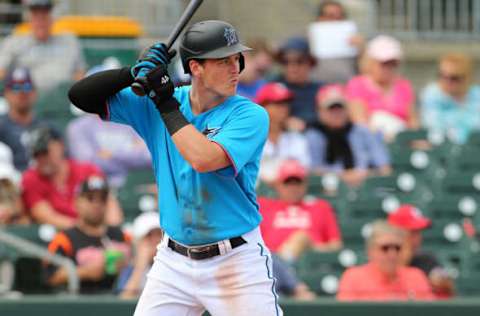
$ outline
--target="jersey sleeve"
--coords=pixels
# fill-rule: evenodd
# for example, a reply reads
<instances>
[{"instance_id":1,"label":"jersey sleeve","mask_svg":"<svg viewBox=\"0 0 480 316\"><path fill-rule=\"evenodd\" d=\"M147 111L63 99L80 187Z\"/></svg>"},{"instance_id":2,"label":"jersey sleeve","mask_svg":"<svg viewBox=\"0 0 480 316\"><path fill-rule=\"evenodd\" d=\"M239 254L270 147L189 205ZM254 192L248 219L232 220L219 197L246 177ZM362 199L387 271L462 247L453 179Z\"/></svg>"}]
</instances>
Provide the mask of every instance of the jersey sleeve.
<instances>
[{"instance_id":1,"label":"jersey sleeve","mask_svg":"<svg viewBox=\"0 0 480 316\"><path fill-rule=\"evenodd\" d=\"M56 254L67 257L72 258L73 252L73 248L72 244L70 240L65 233L61 232L57 233L48 246L48 251L53 254ZM46 261L44 265L46 277L48 279L58 270L58 266L56 266Z\"/></svg>"},{"instance_id":2,"label":"jersey sleeve","mask_svg":"<svg viewBox=\"0 0 480 316\"><path fill-rule=\"evenodd\" d=\"M106 120L131 126L145 141L149 145L154 142L153 131L156 124L163 124L158 112L153 103L148 97L142 97L135 95L129 87L127 87L107 100L107 111Z\"/></svg>"},{"instance_id":3,"label":"jersey sleeve","mask_svg":"<svg viewBox=\"0 0 480 316\"><path fill-rule=\"evenodd\" d=\"M267 112L259 106L250 103L246 103L233 113L231 118L211 140L217 143L224 149L233 165L218 171L222 176L236 176L246 164L257 159L259 160L264 145L267 138L269 126L269 120Z\"/></svg>"}]
</instances>

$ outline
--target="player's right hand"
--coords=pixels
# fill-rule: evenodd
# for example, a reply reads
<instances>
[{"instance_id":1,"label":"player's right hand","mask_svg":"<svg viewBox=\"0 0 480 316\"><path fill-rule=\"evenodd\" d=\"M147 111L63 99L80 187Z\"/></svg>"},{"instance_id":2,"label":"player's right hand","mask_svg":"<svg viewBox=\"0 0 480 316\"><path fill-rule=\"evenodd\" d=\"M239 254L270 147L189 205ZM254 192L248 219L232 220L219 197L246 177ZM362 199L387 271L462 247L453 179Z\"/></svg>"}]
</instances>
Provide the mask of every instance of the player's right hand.
<instances>
[{"instance_id":1,"label":"player's right hand","mask_svg":"<svg viewBox=\"0 0 480 316\"><path fill-rule=\"evenodd\" d=\"M152 46L144 51L136 63L131 69L132 76L136 78L139 77L145 77L148 72L156 67L160 65L168 65L173 57L176 55L176 50L171 50L169 51L164 43L157 43Z\"/></svg>"}]
</instances>

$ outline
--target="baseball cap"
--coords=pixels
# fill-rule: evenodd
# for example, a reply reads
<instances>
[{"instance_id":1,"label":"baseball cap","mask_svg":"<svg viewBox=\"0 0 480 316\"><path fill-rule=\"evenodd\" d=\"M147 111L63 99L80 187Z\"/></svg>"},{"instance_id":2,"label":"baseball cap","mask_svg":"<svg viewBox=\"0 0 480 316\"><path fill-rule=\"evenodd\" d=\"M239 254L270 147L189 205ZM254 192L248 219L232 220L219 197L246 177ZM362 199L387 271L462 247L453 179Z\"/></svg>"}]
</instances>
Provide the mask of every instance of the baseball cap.
<instances>
[{"instance_id":1,"label":"baseball cap","mask_svg":"<svg viewBox=\"0 0 480 316\"><path fill-rule=\"evenodd\" d=\"M89 176L80 186L80 189L79 194L83 194L88 193L93 191L97 191L108 192L109 190L108 184L105 178L101 176L97 175L91 175L93 176Z\"/></svg>"},{"instance_id":2,"label":"baseball cap","mask_svg":"<svg viewBox=\"0 0 480 316\"><path fill-rule=\"evenodd\" d=\"M431 220L423 215L419 209L413 205L409 204L403 204L393 212L389 214L388 219L389 224L401 228L409 230L421 230L427 228L431 225Z\"/></svg>"},{"instance_id":3,"label":"baseball cap","mask_svg":"<svg viewBox=\"0 0 480 316\"><path fill-rule=\"evenodd\" d=\"M285 102L290 101L293 97L293 93L282 83L273 82L266 84L260 88L256 95L255 102L262 105L269 103Z\"/></svg>"},{"instance_id":4,"label":"baseball cap","mask_svg":"<svg viewBox=\"0 0 480 316\"><path fill-rule=\"evenodd\" d=\"M345 106L346 101L345 96L345 91L343 86L339 84L331 84L319 89L316 96L317 105L323 108L330 108L331 106L338 105Z\"/></svg>"},{"instance_id":5,"label":"baseball cap","mask_svg":"<svg viewBox=\"0 0 480 316\"><path fill-rule=\"evenodd\" d=\"M52 141L56 140L61 141L62 139L60 133L53 129L48 127L40 128L32 132L31 136L30 149L32 156L34 157L39 154L47 152L48 148L48 144Z\"/></svg>"},{"instance_id":6,"label":"baseball cap","mask_svg":"<svg viewBox=\"0 0 480 316\"><path fill-rule=\"evenodd\" d=\"M26 0L25 3L26 5L30 10L35 9L46 9L50 10L53 6L53 1L51 0Z\"/></svg>"},{"instance_id":7,"label":"baseball cap","mask_svg":"<svg viewBox=\"0 0 480 316\"><path fill-rule=\"evenodd\" d=\"M284 56L287 52L296 52L302 54L310 59L311 64L315 64L315 59L311 56L310 51L309 43L305 37L291 37L284 42L278 49L277 57L280 62L283 62Z\"/></svg>"},{"instance_id":8,"label":"baseball cap","mask_svg":"<svg viewBox=\"0 0 480 316\"><path fill-rule=\"evenodd\" d=\"M31 91L34 89L34 85L31 76L30 70L27 68L20 67L16 67L9 70L5 78L4 85L6 90L7 89L18 91Z\"/></svg>"},{"instance_id":9,"label":"baseball cap","mask_svg":"<svg viewBox=\"0 0 480 316\"><path fill-rule=\"evenodd\" d=\"M307 174L307 171L303 165L296 160L285 160L279 165L277 173L277 180L278 180L282 182L289 178L297 178L302 179L306 178Z\"/></svg>"},{"instance_id":10,"label":"baseball cap","mask_svg":"<svg viewBox=\"0 0 480 316\"><path fill-rule=\"evenodd\" d=\"M400 42L394 38L390 36L384 35L379 35L371 40L368 44L366 50L366 54L371 58L377 60L381 62L392 60L398 60L402 59L403 55L402 47Z\"/></svg>"},{"instance_id":11,"label":"baseball cap","mask_svg":"<svg viewBox=\"0 0 480 316\"><path fill-rule=\"evenodd\" d=\"M151 231L154 229L160 229L159 222L159 216L157 212L145 212L134 219L132 231L134 238L138 240L144 237Z\"/></svg>"}]
</instances>

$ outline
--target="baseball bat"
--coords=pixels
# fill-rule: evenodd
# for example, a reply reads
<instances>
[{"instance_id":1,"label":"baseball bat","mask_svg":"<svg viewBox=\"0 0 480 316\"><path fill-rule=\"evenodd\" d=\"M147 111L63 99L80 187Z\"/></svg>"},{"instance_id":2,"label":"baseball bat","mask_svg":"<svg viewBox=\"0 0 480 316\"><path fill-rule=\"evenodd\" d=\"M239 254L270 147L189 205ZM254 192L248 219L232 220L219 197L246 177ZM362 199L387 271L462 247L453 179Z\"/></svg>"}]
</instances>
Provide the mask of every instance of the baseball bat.
<instances>
[{"instance_id":1,"label":"baseball bat","mask_svg":"<svg viewBox=\"0 0 480 316\"><path fill-rule=\"evenodd\" d=\"M204 0L192 0L187 7L176 24L174 28L171 33L170 33L166 43L167 49L169 50L189 21L200 6ZM143 96L146 94L146 90L141 81L136 78L134 83L132 83L131 88L134 93L139 96Z\"/></svg>"}]
</instances>

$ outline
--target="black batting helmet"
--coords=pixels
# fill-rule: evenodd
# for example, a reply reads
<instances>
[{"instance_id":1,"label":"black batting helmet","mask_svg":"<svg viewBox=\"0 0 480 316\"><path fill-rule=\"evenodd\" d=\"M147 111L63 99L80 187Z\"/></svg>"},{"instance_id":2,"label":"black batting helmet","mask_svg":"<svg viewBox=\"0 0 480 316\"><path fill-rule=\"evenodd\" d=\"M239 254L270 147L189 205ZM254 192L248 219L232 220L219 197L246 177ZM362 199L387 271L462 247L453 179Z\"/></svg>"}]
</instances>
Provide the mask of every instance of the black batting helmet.
<instances>
[{"instance_id":1,"label":"black batting helmet","mask_svg":"<svg viewBox=\"0 0 480 316\"><path fill-rule=\"evenodd\" d=\"M186 30L181 41L179 51L185 73L190 73L189 60L194 59L214 59L227 57L235 54L240 53L240 73L244 67L244 58L241 52L251 50L250 48L241 44L236 31L231 24L217 20L209 20L200 22L194 24Z\"/></svg>"}]
</instances>

